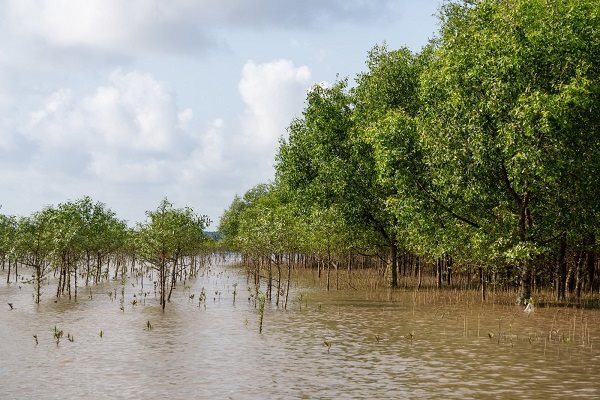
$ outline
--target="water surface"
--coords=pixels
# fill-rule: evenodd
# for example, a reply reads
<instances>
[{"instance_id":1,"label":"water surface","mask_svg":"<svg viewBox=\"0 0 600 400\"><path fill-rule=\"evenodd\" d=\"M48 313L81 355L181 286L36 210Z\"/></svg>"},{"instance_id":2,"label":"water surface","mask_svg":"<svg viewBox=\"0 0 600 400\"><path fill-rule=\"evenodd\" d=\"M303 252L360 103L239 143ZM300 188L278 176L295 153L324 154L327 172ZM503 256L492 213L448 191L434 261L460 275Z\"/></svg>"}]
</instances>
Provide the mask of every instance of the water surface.
<instances>
[{"instance_id":1,"label":"water surface","mask_svg":"<svg viewBox=\"0 0 600 400\"><path fill-rule=\"evenodd\" d=\"M119 280L80 290L78 302L53 299L54 286L45 286L41 305L33 304L31 285L6 283L5 273L0 273L0 376L0 399L23 399L108 398L115 399L284 398L600 398L600 352L597 343L600 333L600 312L592 310L538 308L528 317L519 307L456 302L457 293L344 290L326 292L311 285L308 279L296 280L287 312L267 303L263 334L258 334L258 315L253 301L247 299L254 290L243 271L215 258L203 275L178 287L163 314L147 281L143 292L150 292L144 300L140 283L130 279L123 287ZM53 338L53 327L63 330L65 336L57 346ZM206 304L197 302L203 287L206 294ZM75 337L73 342L66 340L67 332ZM121 289L125 291L121 310ZM8 301L16 308L9 310Z\"/></svg>"}]
</instances>

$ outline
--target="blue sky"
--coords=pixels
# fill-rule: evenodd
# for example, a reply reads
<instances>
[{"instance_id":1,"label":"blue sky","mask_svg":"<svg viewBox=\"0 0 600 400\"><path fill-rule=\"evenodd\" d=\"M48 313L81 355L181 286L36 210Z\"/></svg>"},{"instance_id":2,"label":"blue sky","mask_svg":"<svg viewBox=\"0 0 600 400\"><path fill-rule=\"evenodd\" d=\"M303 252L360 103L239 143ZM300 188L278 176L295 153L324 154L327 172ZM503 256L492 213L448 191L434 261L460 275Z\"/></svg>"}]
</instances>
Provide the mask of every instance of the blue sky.
<instances>
[{"instance_id":1,"label":"blue sky","mask_svg":"<svg viewBox=\"0 0 600 400\"><path fill-rule=\"evenodd\" d=\"M177 206L188 205L212 218L214 229L221 214L236 193L241 194L255 184L273 177L273 155L290 119L301 113L306 92L314 83L335 81L337 75L352 78L363 69L368 49L385 40L390 48L405 46L417 51L436 32L439 1L418 0L306 0L302 1L262 0L197 1L185 0L0 0L0 203L4 214L26 215L47 205L87 195L106 203L122 217L132 222L143 220L145 210L154 208L165 195Z\"/></svg>"}]
</instances>

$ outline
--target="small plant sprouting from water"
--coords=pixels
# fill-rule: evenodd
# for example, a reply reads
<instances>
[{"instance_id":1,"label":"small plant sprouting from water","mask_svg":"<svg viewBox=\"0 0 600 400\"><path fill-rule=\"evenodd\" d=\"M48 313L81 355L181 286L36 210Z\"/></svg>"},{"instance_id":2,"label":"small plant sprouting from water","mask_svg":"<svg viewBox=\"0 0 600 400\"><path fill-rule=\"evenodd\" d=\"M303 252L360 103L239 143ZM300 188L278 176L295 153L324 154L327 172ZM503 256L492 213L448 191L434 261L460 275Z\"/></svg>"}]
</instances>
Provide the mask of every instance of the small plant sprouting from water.
<instances>
[{"instance_id":1,"label":"small plant sprouting from water","mask_svg":"<svg viewBox=\"0 0 600 400\"><path fill-rule=\"evenodd\" d=\"M37 345L39 344L37 334L34 334L33 337L35 341L36 346Z\"/></svg>"},{"instance_id":2,"label":"small plant sprouting from water","mask_svg":"<svg viewBox=\"0 0 600 400\"><path fill-rule=\"evenodd\" d=\"M204 306L205 311L206 309L206 294L205 289L206 288L202 287L201 291L198 297L198 307L201 307L202 303Z\"/></svg>"},{"instance_id":3,"label":"small plant sprouting from water","mask_svg":"<svg viewBox=\"0 0 600 400\"><path fill-rule=\"evenodd\" d=\"M56 342L57 347L58 346L60 342L60 340L63 336L64 334L63 330L57 328L57 326L54 326L53 335L54 338ZM37 342L37 338L36 336L36 340Z\"/></svg>"},{"instance_id":4,"label":"small plant sprouting from water","mask_svg":"<svg viewBox=\"0 0 600 400\"><path fill-rule=\"evenodd\" d=\"M324 340L323 342L323 346L327 347L327 352L329 353L333 343L330 341Z\"/></svg>"},{"instance_id":5,"label":"small plant sprouting from water","mask_svg":"<svg viewBox=\"0 0 600 400\"><path fill-rule=\"evenodd\" d=\"M237 283L233 283L233 305L235 305L237 290Z\"/></svg>"},{"instance_id":6,"label":"small plant sprouting from water","mask_svg":"<svg viewBox=\"0 0 600 400\"><path fill-rule=\"evenodd\" d=\"M154 328L153 327L150 321L148 319L146 326L146 328L144 328L148 331L150 331Z\"/></svg>"},{"instance_id":7,"label":"small plant sprouting from water","mask_svg":"<svg viewBox=\"0 0 600 400\"><path fill-rule=\"evenodd\" d=\"M99 333L100 338L103 338L104 332L103 334L103 330L102 329Z\"/></svg>"},{"instance_id":8,"label":"small plant sprouting from water","mask_svg":"<svg viewBox=\"0 0 600 400\"><path fill-rule=\"evenodd\" d=\"M299 306L300 312L302 309L302 304L304 301L305 305L305 308L308 308L308 298L307 294L300 292L298 295L297 299Z\"/></svg>"},{"instance_id":9,"label":"small plant sprouting from water","mask_svg":"<svg viewBox=\"0 0 600 400\"><path fill-rule=\"evenodd\" d=\"M74 342L74 336L69 333L67 334L67 338L70 342Z\"/></svg>"},{"instance_id":10,"label":"small plant sprouting from water","mask_svg":"<svg viewBox=\"0 0 600 400\"><path fill-rule=\"evenodd\" d=\"M261 292L258 297L258 301L259 309L258 308L259 314L259 334L262 333L263 323L264 314L266 298L265 294Z\"/></svg>"}]
</instances>

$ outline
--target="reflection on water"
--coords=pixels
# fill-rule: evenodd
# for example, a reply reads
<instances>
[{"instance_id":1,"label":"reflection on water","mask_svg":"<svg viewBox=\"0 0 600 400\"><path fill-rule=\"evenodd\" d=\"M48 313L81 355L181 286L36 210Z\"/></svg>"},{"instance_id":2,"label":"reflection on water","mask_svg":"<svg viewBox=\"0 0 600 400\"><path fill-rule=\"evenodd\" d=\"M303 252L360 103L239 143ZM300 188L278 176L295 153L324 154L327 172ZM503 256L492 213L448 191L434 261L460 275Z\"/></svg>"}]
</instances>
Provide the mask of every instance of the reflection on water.
<instances>
[{"instance_id":1,"label":"reflection on water","mask_svg":"<svg viewBox=\"0 0 600 400\"><path fill-rule=\"evenodd\" d=\"M318 291L302 284L294 289L287 312L267 305L263 335L258 334L258 312L248 300L249 292L243 272L214 260L209 272L176 290L163 315L151 288L144 306L139 284L125 284L124 311L120 310L121 284L115 281L92 288L92 301L88 289L81 289L78 303L52 299L52 286L47 287L39 307L34 306L30 285L0 284L0 399L121 398L151 399L244 398L598 398L600 394L600 366L600 311L538 308L529 318L518 307L450 304L436 293L397 292L392 302L386 289L376 294L359 291ZM63 330L65 336L57 346L53 338L54 325ZM203 287L206 294L206 307L197 301ZM67 332L74 336L74 342L66 340ZM234 283L238 294L233 305ZM9 310L8 301L16 308Z\"/></svg>"}]
</instances>

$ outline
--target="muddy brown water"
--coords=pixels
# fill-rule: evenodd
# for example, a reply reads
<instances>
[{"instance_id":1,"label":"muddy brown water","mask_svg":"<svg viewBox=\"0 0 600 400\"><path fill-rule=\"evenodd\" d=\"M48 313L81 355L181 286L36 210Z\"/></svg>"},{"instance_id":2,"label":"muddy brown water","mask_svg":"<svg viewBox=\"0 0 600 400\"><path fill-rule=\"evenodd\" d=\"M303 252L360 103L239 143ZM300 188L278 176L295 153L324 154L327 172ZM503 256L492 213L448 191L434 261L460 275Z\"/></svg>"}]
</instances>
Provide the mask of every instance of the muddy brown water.
<instances>
[{"instance_id":1,"label":"muddy brown water","mask_svg":"<svg viewBox=\"0 0 600 400\"><path fill-rule=\"evenodd\" d=\"M265 398L478 398L600 398L600 311L538 307L529 317L518 307L453 301L455 293L396 291L391 298L389 291L335 290L327 292L310 285L306 279L296 279L287 312L267 303L263 334L258 334L258 314L253 302L247 300L254 287L247 287L245 272L215 258L209 271L175 291L165 313L160 310L151 284L145 284L146 301L140 300L140 282L130 279L125 285L124 310L119 309L122 285L118 280L90 288L80 288L78 301L53 300L53 285L45 287L40 306L33 304L31 284L6 284L6 273L0 273L0 384L0 399L172 399L221 398L242 399ZM52 334L55 326L65 334L57 346ZM206 294L206 307L197 301L203 287ZM67 334L73 335L74 342L67 341ZM234 283L237 297L233 304Z\"/></svg>"}]
</instances>

